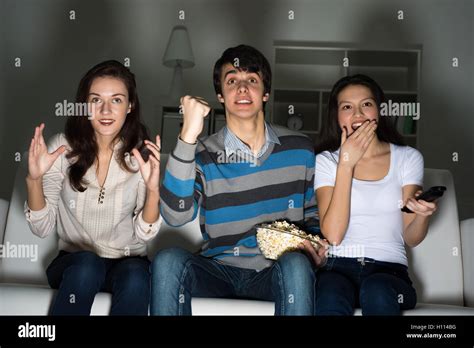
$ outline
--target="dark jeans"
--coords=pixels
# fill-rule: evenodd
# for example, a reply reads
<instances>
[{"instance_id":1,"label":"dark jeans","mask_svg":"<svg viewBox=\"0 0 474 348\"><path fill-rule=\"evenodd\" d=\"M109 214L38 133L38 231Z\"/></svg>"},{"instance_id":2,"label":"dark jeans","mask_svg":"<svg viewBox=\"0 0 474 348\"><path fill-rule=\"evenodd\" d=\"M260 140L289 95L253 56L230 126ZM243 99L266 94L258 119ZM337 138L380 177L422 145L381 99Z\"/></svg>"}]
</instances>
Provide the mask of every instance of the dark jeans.
<instances>
[{"instance_id":1,"label":"dark jeans","mask_svg":"<svg viewBox=\"0 0 474 348\"><path fill-rule=\"evenodd\" d=\"M330 257L326 265L318 271L317 277L315 315L352 315L355 307L361 307L363 315L399 315L401 310L414 308L416 304L416 292L409 277L406 266L396 263L382 262L367 258L352 258Z\"/></svg>"},{"instance_id":2,"label":"dark jeans","mask_svg":"<svg viewBox=\"0 0 474 348\"><path fill-rule=\"evenodd\" d=\"M276 262L272 266L258 272L253 270L224 265L216 260L193 254L183 249L177 248L171 248L159 252L153 260L152 269L152 295L150 309L151 315L191 315L191 300L192 296L201 297L242 298L275 301L275 314L280 315L312 315L314 311L314 297L315 275L308 257L298 252L286 253Z\"/></svg>"},{"instance_id":3,"label":"dark jeans","mask_svg":"<svg viewBox=\"0 0 474 348\"><path fill-rule=\"evenodd\" d=\"M111 315L148 315L148 310L150 294L150 285L149 260L145 257L138 256L115 259L101 258L91 251L70 252L60 251L58 256L54 259L47 269L46 274L51 287L58 290L50 312L51 315L90 315L91 308L96 294L101 291L112 293L112 300Z\"/></svg>"}]
</instances>

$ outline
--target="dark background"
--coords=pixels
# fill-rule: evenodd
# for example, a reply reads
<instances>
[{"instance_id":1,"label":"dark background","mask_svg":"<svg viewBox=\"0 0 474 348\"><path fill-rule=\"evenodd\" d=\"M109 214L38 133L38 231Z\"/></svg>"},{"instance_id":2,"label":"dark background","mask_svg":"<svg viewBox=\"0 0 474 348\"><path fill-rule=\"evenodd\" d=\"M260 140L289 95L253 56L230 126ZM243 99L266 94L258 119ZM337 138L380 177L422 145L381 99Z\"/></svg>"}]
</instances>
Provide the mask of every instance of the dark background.
<instances>
[{"instance_id":1,"label":"dark background","mask_svg":"<svg viewBox=\"0 0 474 348\"><path fill-rule=\"evenodd\" d=\"M224 49L242 43L250 44L261 50L274 65L274 40L288 40L369 44L374 47L420 45L422 49L419 94L421 117L418 123L417 147L425 157L425 167L449 169L454 176L460 219L474 216L473 162L474 99L473 56L473 20L474 6L472 0L401 0L391 1L369 0L238 0L107 0L90 1L78 0L0 0L0 193L0 198L10 200L14 176L19 163L15 161L15 154L26 152L35 125L46 122L45 138L63 130L65 118L54 116L55 104L64 100L72 101L80 78L90 67L105 59L130 60L130 68L136 75L142 107L142 117L152 134L161 133L162 106L172 104L168 96L173 70L161 64L172 27L183 23L188 29L195 59L195 67L183 70L186 93L202 96L218 106L212 83L212 66ZM397 20L397 10L404 10L404 21ZM452 67L452 57L459 58L459 68ZM178 19L179 10L185 10L185 21ZM69 20L70 10L75 10L76 20ZM15 67L15 57L21 57L21 67ZM295 20L288 20L289 10L294 11ZM458 153L458 162L453 161L453 153Z\"/></svg>"}]
</instances>

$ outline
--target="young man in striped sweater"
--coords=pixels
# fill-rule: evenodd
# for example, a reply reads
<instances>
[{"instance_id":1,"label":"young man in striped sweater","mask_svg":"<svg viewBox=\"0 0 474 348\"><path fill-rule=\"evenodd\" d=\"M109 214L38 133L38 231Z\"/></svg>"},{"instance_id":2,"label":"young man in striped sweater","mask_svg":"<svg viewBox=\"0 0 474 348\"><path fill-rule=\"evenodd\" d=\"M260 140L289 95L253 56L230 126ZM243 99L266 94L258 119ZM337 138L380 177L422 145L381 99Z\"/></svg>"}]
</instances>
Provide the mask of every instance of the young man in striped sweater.
<instances>
[{"instance_id":1,"label":"young man in striped sweater","mask_svg":"<svg viewBox=\"0 0 474 348\"><path fill-rule=\"evenodd\" d=\"M211 109L202 98L186 96L181 99L184 123L176 146L169 158L161 191L161 215L169 225L178 226L191 221L199 214L201 229L205 242L199 255L177 248L163 250L156 255L152 267L152 290L151 315L191 315L191 297L220 297L247 298L274 301L276 315L313 315L315 275L309 258L302 252L286 253L275 262L265 259L258 248L254 228L256 224L284 219L305 226L306 230L317 232L316 208L313 188L315 157L310 139L298 133L266 123L264 119L264 107L271 89L271 68L265 57L253 47L242 45L226 50L214 66L214 86L219 100L226 108L226 126L218 132L206 138L197 139L203 128L204 118ZM324 259L324 248L318 255L309 247L317 267Z\"/></svg>"}]
</instances>

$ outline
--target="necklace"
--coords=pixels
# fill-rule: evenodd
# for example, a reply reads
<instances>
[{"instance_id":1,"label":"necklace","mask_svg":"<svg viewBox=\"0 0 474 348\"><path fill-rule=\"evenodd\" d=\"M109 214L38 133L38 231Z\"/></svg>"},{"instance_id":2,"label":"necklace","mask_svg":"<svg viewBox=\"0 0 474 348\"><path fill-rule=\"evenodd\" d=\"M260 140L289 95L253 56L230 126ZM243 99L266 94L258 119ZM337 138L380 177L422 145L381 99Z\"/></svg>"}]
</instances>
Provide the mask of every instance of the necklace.
<instances>
[{"instance_id":1,"label":"necklace","mask_svg":"<svg viewBox=\"0 0 474 348\"><path fill-rule=\"evenodd\" d=\"M110 156L106 174L103 185L100 185L99 183L99 187L98 204L103 204L104 199L105 195L105 185L108 175L110 167L112 160L113 154L113 150Z\"/></svg>"}]
</instances>

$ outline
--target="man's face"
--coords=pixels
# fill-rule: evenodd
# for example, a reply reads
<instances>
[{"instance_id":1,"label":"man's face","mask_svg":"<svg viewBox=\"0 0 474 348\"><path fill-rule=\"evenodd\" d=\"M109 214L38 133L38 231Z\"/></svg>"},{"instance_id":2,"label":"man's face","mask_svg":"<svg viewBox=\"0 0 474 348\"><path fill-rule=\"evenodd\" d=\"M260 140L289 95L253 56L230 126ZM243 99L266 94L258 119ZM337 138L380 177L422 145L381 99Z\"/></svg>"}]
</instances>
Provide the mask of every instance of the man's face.
<instances>
[{"instance_id":1,"label":"man's face","mask_svg":"<svg viewBox=\"0 0 474 348\"><path fill-rule=\"evenodd\" d=\"M245 118L255 117L259 112L263 112L263 103L269 99L268 93L264 95L264 85L260 73L251 72L239 70L231 64L227 63L222 67L221 74L221 78L222 94L217 95L220 102L224 103L227 115L232 117Z\"/></svg>"}]
</instances>

